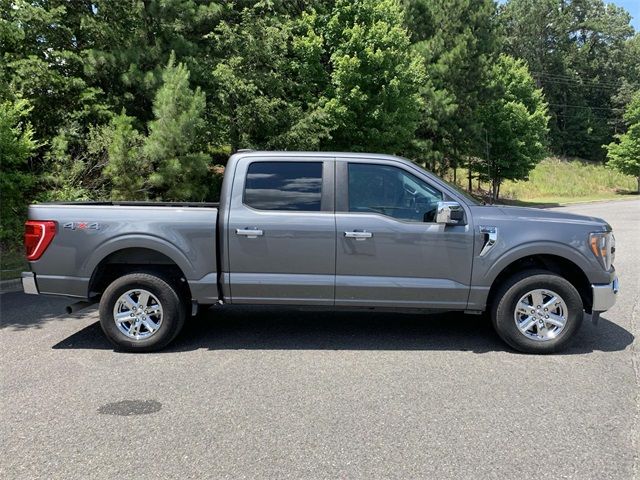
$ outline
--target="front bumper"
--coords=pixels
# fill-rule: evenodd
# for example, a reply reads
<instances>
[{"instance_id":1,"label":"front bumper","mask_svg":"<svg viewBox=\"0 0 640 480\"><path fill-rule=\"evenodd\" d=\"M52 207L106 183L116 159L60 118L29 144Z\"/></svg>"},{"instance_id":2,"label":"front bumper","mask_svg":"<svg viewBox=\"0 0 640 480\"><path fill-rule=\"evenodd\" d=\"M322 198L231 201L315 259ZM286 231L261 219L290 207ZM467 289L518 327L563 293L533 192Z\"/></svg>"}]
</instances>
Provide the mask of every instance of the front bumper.
<instances>
[{"instance_id":1,"label":"front bumper","mask_svg":"<svg viewBox=\"0 0 640 480\"><path fill-rule=\"evenodd\" d=\"M611 308L615 304L619 288L619 282L616 276L611 283L602 285L601 284L593 285L592 283L592 295L593 299L592 310L594 312L603 312Z\"/></svg>"},{"instance_id":2,"label":"front bumper","mask_svg":"<svg viewBox=\"0 0 640 480\"><path fill-rule=\"evenodd\" d=\"M22 278L22 285L24 293L29 294L39 294L38 288L36 283L35 274L31 272L22 272L21 276Z\"/></svg>"}]
</instances>

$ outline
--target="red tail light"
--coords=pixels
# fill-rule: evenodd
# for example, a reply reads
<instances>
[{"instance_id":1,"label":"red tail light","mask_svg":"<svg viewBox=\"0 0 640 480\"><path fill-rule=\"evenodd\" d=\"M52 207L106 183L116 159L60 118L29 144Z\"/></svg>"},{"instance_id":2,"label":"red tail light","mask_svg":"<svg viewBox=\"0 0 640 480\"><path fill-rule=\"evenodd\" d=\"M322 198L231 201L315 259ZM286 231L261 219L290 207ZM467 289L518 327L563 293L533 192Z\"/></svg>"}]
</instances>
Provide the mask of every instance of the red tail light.
<instances>
[{"instance_id":1,"label":"red tail light","mask_svg":"<svg viewBox=\"0 0 640 480\"><path fill-rule=\"evenodd\" d=\"M26 251L26 259L29 261L34 261L39 259L52 241L56 233L56 227L57 225L55 221L38 221L30 220L25 223L24 243Z\"/></svg>"}]
</instances>

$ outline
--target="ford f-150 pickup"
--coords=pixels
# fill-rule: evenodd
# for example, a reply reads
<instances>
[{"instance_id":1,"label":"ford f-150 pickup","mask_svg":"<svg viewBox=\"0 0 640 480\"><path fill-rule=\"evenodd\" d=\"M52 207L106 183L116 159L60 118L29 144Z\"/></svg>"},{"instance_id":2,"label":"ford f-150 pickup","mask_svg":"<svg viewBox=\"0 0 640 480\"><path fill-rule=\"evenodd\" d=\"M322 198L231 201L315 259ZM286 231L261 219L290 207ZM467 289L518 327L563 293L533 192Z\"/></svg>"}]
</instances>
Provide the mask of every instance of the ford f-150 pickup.
<instances>
[{"instance_id":1,"label":"ford f-150 pickup","mask_svg":"<svg viewBox=\"0 0 640 480\"><path fill-rule=\"evenodd\" d=\"M21 276L25 293L76 296L82 306L99 300L100 326L116 348L128 351L152 351L164 347L176 337L188 316L195 314L199 306L217 304L294 305L333 308L414 309L418 311L464 311L470 314L488 313L498 334L508 345L523 352L544 353L560 350L574 336L586 312L595 320L614 304L619 285L613 265L615 242L610 226L601 219L539 209L482 205L469 195L408 160L390 155L318 152L239 152L228 159L219 204L116 202L54 203L31 205L25 228L25 243L30 270Z\"/></svg>"}]
</instances>

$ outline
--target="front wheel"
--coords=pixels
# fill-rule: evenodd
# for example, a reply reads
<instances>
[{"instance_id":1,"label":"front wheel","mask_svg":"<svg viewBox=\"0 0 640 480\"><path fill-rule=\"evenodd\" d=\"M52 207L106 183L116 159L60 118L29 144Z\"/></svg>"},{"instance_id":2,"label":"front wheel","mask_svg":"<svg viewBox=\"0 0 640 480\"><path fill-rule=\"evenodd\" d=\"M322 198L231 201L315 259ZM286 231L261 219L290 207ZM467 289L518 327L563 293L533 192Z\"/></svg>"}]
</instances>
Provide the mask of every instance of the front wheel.
<instances>
[{"instance_id":1,"label":"front wheel","mask_svg":"<svg viewBox=\"0 0 640 480\"><path fill-rule=\"evenodd\" d=\"M177 289L166 280L152 273L132 273L114 280L103 293L100 303L100 324L106 336L118 349L131 352L147 352L161 349L174 339L184 325L186 310Z\"/></svg>"},{"instance_id":2,"label":"front wheel","mask_svg":"<svg viewBox=\"0 0 640 480\"><path fill-rule=\"evenodd\" d=\"M527 353L551 353L563 349L572 338L581 324L583 316L583 304L579 293L573 285L562 277L551 272L542 270L528 270L517 274L507 280L497 293L492 306L492 319L495 330L504 341L516 350Z\"/></svg>"}]
</instances>

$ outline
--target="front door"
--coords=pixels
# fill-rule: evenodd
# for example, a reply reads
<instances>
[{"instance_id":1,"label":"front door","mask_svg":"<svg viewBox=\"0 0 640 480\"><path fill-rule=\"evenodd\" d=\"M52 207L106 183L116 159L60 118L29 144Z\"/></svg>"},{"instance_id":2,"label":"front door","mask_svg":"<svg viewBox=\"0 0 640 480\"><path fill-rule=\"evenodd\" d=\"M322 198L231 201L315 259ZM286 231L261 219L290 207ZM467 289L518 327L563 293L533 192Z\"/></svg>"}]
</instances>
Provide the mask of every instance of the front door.
<instances>
[{"instance_id":1,"label":"front door","mask_svg":"<svg viewBox=\"0 0 640 480\"><path fill-rule=\"evenodd\" d=\"M418 174L410 171L400 162L389 160L344 160L336 164L336 189L338 196L336 212L336 237L337 247L336 270L336 305L357 306L457 309L466 307L471 273L473 242L473 233L470 225L445 226L434 222L437 202L446 199L443 193Z\"/></svg>"},{"instance_id":2,"label":"front door","mask_svg":"<svg viewBox=\"0 0 640 480\"><path fill-rule=\"evenodd\" d=\"M269 157L262 158L249 156L239 162L235 173L228 224L229 280L232 303L324 305L333 305L335 272L335 220L333 206L334 162L318 157L301 159Z\"/></svg>"}]
</instances>

